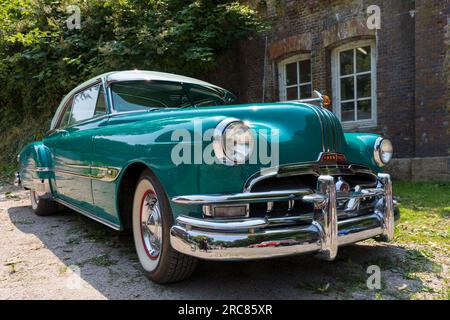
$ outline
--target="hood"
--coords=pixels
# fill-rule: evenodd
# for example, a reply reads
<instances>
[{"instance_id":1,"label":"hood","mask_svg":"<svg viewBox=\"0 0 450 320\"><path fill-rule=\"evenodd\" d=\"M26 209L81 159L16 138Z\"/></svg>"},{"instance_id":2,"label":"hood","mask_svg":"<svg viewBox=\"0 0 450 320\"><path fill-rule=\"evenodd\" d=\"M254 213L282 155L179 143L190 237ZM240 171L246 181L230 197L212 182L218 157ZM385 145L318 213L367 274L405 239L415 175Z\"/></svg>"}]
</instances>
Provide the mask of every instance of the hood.
<instances>
[{"instance_id":1,"label":"hood","mask_svg":"<svg viewBox=\"0 0 450 320\"><path fill-rule=\"evenodd\" d=\"M123 114L117 114L110 117L109 124L102 133L114 140L131 141L134 146L138 146L142 153L151 148L152 159L148 161L163 170L171 169L167 159L174 146L180 142L178 139L174 140L172 135L175 130L185 129L192 137L197 134L200 126L203 134L209 129L213 129L223 120L227 118L234 118L244 121L256 132L267 132L267 153L260 149L260 143L263 138L258 135L257 143L259 151L272 158L273 144L278 142L278 160L267 162L261 162L259 157L257 163L233 166L229 166L222 164L208 164L191 162L188 170L197 170L200 181L199 189L209 193L216 192L232 192L243 191L237 189L236 180L245 182L248 178L262 169L278 166L301 163L316 162L322 152L334 152L345 153L346 144L341 125L339 121L333 113L320 107L308 104L291 102L253 104L177 109L166 109L148 112L142 112ZM202 151L209 146L212 141L202 141ZM227 180L221 179L219 188L216 180L210 177L227 177Z\"/></svg>"}]
</instances>

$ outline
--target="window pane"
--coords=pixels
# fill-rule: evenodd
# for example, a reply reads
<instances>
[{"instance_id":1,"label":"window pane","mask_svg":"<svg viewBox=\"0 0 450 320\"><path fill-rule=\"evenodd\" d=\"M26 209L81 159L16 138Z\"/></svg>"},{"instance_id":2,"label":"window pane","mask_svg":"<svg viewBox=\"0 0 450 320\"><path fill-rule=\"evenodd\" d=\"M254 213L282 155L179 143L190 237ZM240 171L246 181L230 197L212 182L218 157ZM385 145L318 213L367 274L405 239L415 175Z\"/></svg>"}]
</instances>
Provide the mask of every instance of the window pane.
<instances>
[{"instance_id":1,"label":"window pane","mask_svg":"<svg viewBox=\"0 0 450 320\"><path fill-rule=\"evenodd\" d=\"M299 61L300 73L300 83L306 83L311 82L311 61L309 60Z\"/></svg>"},{"instance_id":2,"label":"window pane","mask_svg":"<svg viewBox=\"0 0 450 320\"><path fill-rule=\"evenodd\" d=\"M341 104L341 121L345 122L346 121L353 121L355 120L354 109L354 102L349 102Z\"/></svg>"},{"instance_id":3,"label":"window pane","mask_svg":"<svg viewBox=\"0 0 450 320\"><path fill-rule=\"evenodd\" d=\"M129 81L112 84L112 90L113 102L115 110L120 111L133 111L150 109L155 108L170 108L190 105L187 97L180 83L170 82L148 81Z\"/></svg>"},{"instance_id":4,"label":"window pane","mask_svg":"<svg viewBox=\"0 0 450 320\"><path fill-rule=\"evenodd\" d=\"M193 104L198 107L203 106L215 106L222 105L226 104L223 94L222 94L217 91L204 86L192 84L184 84L184 88L185 88Z\"/></svg>"},{"instance_id":5,"label":"window pane","mask_svg":"<svg viewBox=\"0 0 450 320\"><path fill-rule=\"evenodd\" d=\"M354 50L352 49L350 50L341 52L340 55L340 76L345 75L352 74L353 72L353 65L354 63L353 58L353 54Z\"/></svg>"},{"instance_id":6,"label":"window pane","mask_svg":"<svg viewBox=\"0 0 450 320\"><path fill-rule=\"evenodd\" d=\"M88 119L93 117L97 100L100 85L97 85L86 90L74 96L74 102L71 117L69 123L69 125Z\"/></svg>"},{"instance_id":7,"label":"window pane","mask_svg":"<svg viewBox=\"0 0 450 320\"><path fill-rule=\"evenodd\" d=\"M358 98L364 98L371 97L371 76L372 75L368 74L367 75L357 76L357 86Z\"/></svg>"},{"instance_id":8,"label":"window pane","mask_svg":"<svg viewBox=\"0 0 450 320\"><path fill-rule=\"evenodd\" d=\"M71 98L66 105L66 110L65 108L64 114L59 125L60 128L64 128L67 127L68 123L69 123L69 119L72 108L73 100L73 98Z\"/></svg>"},{"instance_id":9,"label":"window pane","mask_svg":"<svg viewBox=\"0 0 450 320\"><path fill-rule=\"evenodd\" d=\"M301 99L310 98L312 94L311 93L311 85L304 85L300 87L300 97Z\"/></svg>"},{"instance_id":10,"label":"window pane","mask_svg":"<svg viewBox=\"0 0 450 320\"><path fill-rule=\"evenodd\" d=\"M365 100L361 101L358 101L357 106L357 114L358 120L372 119L371 118L371 100Z\"/></svg>"},{"instance_id":11,"label":"window pane","mask_svg":"<svg viewBox=\"0 0 450 320\"><path fill-rule=\"evenodd\" d=\"M350 77L344 78L340 80L341 82L341 99L342 101L347 100L354 99L354 77L352 76Z\"/></svg>"},{"instance_id":12,"label":"window pane","mask_svg":"<svg viewBox=\"0 0 450 320\"><path fill-rule=\"evenodd\" d=\"M106 114L107 112L106 102L105 100L103 86L101 86L99 92L96 106L95 111L95 115L97 115Z\"/></svg>"},{"instance_id":13,"label":"window pane","mask_svg":"<svg viewBox=\"0 0 450 320\"><path fill-rule=\"evenodd\" d=\"M358 73L368 71L372 70L371 69L371 48L372 47L368 46L367 47L357 48L356 51L356 59L357 71Z\"/></svg>"},{"instance_id":14,"label":"window pane","mask_svg":"<svg viewBox=\"0 0 450 320\"><path fill-rule=\"evenodd\" d=\"M298 87L290 87L292 88L287 88L287 100L298 100Z\"/></svg>"},{"instance_id":15,"label":"window pane","mask_svg":"<svg viewBox=\"0 0 450 320\"><path fill-rule=\"evenodd\" d=\"M297 62L295 62L286 65L286 84L287 86L296 84L298 83L297 74Z\"/></svg>"}]
</instances>

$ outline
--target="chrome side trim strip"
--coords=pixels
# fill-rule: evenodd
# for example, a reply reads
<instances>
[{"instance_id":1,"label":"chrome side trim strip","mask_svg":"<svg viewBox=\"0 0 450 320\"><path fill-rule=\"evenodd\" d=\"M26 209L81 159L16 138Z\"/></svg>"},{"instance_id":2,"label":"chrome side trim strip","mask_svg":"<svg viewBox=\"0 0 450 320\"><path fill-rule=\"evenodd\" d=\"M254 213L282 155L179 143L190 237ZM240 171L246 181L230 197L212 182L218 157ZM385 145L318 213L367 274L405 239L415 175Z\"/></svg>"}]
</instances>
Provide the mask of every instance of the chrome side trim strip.
<instances>
[{"instance_id":1,"label":"chrome side trim strip","mask_svg":"<svg viewBox=\"0 0 450 320\"><path fill-rule=\"evenodd\" d=\"M59 198L54 198L55 201L73 210L90 218L107 226L115 230L120 231L121 227L107 220L97 216L87 211L69 203L69 202L63 200Z\"/></svg>"},{"instance_id":2,"label":"chrome side trim strip","mask_svg":"<svg viewBox=\"0 0 450 320\"><path fill-rule=\"evenodd\" d=\"M91 173L81 173L60 169L56 170L57 173L84 178L97 180L107 182L114 182L118 177L122 169L115 167L103 167L91 166L73 165L67 164L66 166L71 168L82 169L90 170Z\"/></svg>"},{"instance_id":3,"label":"chrome side trim strip","mask_svg":"<svg viewBox=\"0 0 450 320\"><path fill-rule=\"evenodd\" d=\"M47 172L51 171L50 168L46 167L37 167L33 169L30 171L37 172Z\"/></svg>"}]
</instances>

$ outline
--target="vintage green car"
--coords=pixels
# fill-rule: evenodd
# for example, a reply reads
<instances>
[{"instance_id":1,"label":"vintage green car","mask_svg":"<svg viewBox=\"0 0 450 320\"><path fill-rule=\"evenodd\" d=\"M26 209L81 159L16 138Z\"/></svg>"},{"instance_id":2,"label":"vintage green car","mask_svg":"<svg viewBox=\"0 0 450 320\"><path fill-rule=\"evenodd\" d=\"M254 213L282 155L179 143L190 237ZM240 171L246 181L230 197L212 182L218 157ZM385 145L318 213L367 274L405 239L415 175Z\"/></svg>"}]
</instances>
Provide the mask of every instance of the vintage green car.
<instances>
[{"instance_id":1,"label":"vintage green car","mask_svg":"<svg viewBox=\"0 0 450 320\"><path fill-rule=\"evenodd\" d=\"M132 229L138 257L147 276L156 282L163 283L178 281L187 277L193 272L198 258L217 260L240 260L278 257L310 252L326 260L334 260L338 247L371 238L392 241L397 213L390 176L382 172L382 167L391 161L393 150L390 141L375 134L359 133L344 133L338 118L325 107L329 99L317 92L315 98L298 101L254 104L233 104L236 96L222 88L196 79L165 73L135 70L106 73L77 86L61 102L44 139L27 145L18 156L20 168L15 181L30 191L32 208L37 215L48 215L65 206L118 230Z\"/></svg>"}]
</instances>

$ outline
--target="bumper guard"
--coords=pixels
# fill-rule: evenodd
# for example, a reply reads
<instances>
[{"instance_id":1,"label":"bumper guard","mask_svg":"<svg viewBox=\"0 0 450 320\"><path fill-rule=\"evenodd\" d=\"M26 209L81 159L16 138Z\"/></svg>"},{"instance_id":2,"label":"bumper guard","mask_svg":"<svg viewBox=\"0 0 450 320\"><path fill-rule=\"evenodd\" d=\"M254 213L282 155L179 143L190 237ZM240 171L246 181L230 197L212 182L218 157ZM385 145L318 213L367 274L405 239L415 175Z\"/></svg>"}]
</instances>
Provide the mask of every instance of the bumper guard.
<instances>
[{"instance_id":1,"label":"bumper guard","mask_svg":"<svg viewBox=\"0 0 450 320\"><path fill-rule=\"evenodd\" d=\"M316 194L311 190L306 191L294 190L275 193L257 194L247 193L229 196L228 200L236 202L245 201L269 201L276 197L286 196L288 200L299 198L304 201L314 203L315 213L308 215L277 218L219 219L201 219L184 216L179 216L171 230L170 238L172 247L176 250L187 255L210 260L240 260L270 258L312 252L316 252L318 257L330 261L335 259L338 251L338 247L378 236L384 241L392 241L394 234L394 205L391 180L389 174L379 174L378 179L382 186L378 188L361 190L344 196L337 194L333 176L319 176ZM370 197L380 197L371 214L338 220L337 201ZM177 202L203 204L208 203L220 203L224 201L224 197L206 197L196 196L192 198L182 197L173 200ZM298 223L312 219L312 224Z\"/></svg>"}]
</instances>

